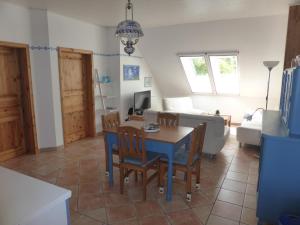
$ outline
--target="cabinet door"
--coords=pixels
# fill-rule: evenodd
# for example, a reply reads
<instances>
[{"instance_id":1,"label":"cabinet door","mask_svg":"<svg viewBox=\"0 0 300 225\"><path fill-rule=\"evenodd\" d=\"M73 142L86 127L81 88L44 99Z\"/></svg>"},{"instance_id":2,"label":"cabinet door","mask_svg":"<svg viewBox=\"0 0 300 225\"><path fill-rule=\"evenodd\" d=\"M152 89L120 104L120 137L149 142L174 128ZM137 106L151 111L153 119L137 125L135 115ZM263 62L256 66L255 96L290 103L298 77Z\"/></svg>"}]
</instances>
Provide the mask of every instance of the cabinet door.
<instances>
[{"instance_id":1,"label":"cabinet door","mask_svg":"<svg viewBox=\"0 0 300 225\"><path fill-rule=\"evenodd\" d=\"M261 153L259 179L257 209L257 215L261 221L267 222L275 225L279 217L284 213L288 213L297 215L300 214L300 175L300 166L299 162L300 154L300 140L295 138L271 136L263 136L263 143Z\"/></svg>"},{"instance_id":2,"label":"cabinet door","mask_svg":"<svg viewBox=\"0 0 300 225\"><path fill-rule=\"evenodd\" d=\"M263 158L264 143L264 135L261 136L260 145L261 146L260 153L259 162L258 177L257 192L259 192L260 178L261 168L263 164L263 160L264 156Z\"/></svg>"},{"instance_id":3,"label":"cabinet door","mask_svg":"<svg viewBox=\"0 0 300 225\"><path fill-rule=\"evenodd\" d=\"M291 135L296 135L300 136L300 67L298 67L293 71L292 78L292 83L290 100L290 104L289 121L288 125L290 132Z\"/></svg>"}]
</instances>

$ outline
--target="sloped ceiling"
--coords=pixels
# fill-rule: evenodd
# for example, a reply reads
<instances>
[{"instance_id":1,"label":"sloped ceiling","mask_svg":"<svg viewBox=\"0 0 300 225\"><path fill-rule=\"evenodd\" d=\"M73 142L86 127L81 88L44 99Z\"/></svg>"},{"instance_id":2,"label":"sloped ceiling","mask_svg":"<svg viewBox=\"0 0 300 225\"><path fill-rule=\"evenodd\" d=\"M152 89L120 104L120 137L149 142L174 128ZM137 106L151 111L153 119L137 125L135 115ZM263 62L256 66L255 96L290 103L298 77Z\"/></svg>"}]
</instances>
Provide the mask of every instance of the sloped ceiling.
<instances>
[{"instance_id":1,"label":"sloped ceiling","mask_svg":"<svg viewBox=\"0 0 300 225\"><path fill-rule=\"evenodd\" d=\"M265 97L267 77L267 71L262 62L265 60L278 60L282 62L272 72L271 88L272 87L271 95L279 96L280 84L284 54L285 43L287 24L287 15L281 15L279 16L273 16L256 18L238 19L171 26L159 28L151 28L145 29L145 36L139 41L139 47L159 85L163 96L168 97L172 97L188 95L192 94L178 56L179 53L193 53L226 51L239 50L240 83L241 96L256 97Z\"/></svg>"},{"instance_id":2,"label":"sloped ceiling","mask_svg":"<svg viewBox=\"0 0 300 225\"><path fill-rule=\"evenodd\" d=\"M143 27L152 27L179 24L199 22L226 19L263 16L287 13L289 4L294 4L298 0L131 0L134 4L134 11L135 19L140 22ZM124 19L126 0L0 0L22 5L27 7L47 9L58 14L79 19L91 23L106 26L115 26L120 21Z\"/></svg>"}]
</instances>

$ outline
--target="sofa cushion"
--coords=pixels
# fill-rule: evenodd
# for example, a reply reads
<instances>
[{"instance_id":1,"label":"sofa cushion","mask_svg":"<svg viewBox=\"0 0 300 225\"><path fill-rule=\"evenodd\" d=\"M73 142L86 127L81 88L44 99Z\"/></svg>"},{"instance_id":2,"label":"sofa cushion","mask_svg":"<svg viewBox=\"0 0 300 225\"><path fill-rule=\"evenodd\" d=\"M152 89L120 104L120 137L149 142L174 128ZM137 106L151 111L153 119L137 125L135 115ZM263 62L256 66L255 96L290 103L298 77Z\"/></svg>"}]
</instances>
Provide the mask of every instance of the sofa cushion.
<instances>
[{"instance_id":1,"label":"sofa cushion","mask_svg":"<svg viewBox=\"0 0 300 225\"><path fill-rule=\"evenodd\" d=\"M175 98L164 98L163 101L164 112L179 113L179 126L195 127L204 122L208 123L207 124L206 132L205 136L203 152L209 154L213 155L219 152L223 147L230 133L230 129L224 126L224 118L219 116L209 115L203 111L198 109L193 108L193 103L191 97L179 97ZM144 116L145 120L148 123L157 121L157 111L153 110L144 110Z\"/></svg>"},{"instance_id":2,"label":"sofa cushion","mask_svg":"<svg viewBox=\"0 0 300 225\"><path fill-rule=\"evenodd\" d=\"M180 112L185 114L196 115L200 115L205 114L205 111L204 111L200 109L194 109L186 110L182 109L181 111L177 110L176 112Z\"/></svg>"},{"instance_id":3,"label":"sofa cushion","mask_svg":"<svg viewBox=\"0 0 300 225\"><path fill-rule=\"evenodd\" d=\"M252 111L252 114L250 112L250 115L252 115L253 114L252 121L250 120L244 119L241 124L241 127L254 129L261 130L262 128L262 111L257 111L254 113L254 115Z\"/></svg>"},{"instance_id":4,"label":"sofa cushion","mask_svg":"<svg viewBox=\"0 0 300 225\"><path fill-rule=\"evenodd\" d=\"M180 113L179 118L179 126L195 127L201 123L206 122L207 124L203 152L209 154L213 155L218 153L223 147L230 133L230 129L224 126L224 120L222 117L202 114L203 115L178 112ZM144 113L145 120L148 123L157 121L157 111L149 110L145 110Z\"/></svg>"},{"instance_id":5,"label":"sofa cushion","mask_svg":"<svg viewBox=\"0 0 300 225\"><path fill-rule=\"evenodd\" d=\"M184 113L180 113L179 118L179 125L193 127L195 127L201 123L202 123L206 122L207 124L206 133L210 133L210 132L214 133L214 136L219 137L223 137L224 135L224 128L225 130L224 121L223 117L210 115L201 114L203 115L196 114Z\"/></svg>"},{"instance_id":6,"label":"sofa cushion","mask_svg":"<svg viewBox=\"0 0 300 225\"><path fill-rule=\"evenodd\" d=\"M241 127L254 129L261 130L262 128L262 122L260 121L251 121L243 120L241 124Z\"/></svg>"},{"instance_id":7,"label":"sofa cushion","mask_svg":"<svg viewBox=\"0 0 300 225\"><path fill-rule=\"evenodd\" d=\"M247 127L244 127L240 126L242 127L237 127L237 132L236 139L241 143L250 144L259 146L260 145L261 137L261 130L259 129L255 129Z\"/></svg>"},{"instance_id":8,"label":"sofa cushion","mask_svg":"<svg viewBox=\"0 0 300 225\"><path fill-rule=\"evenodd\" d=\"M176 98L164 98L163 101L163 106L165 111L174 111L179 112L193 110L193 106L192 99L189 97L178 97Z\"/></svg>"},{"instance_id":9,"label":"sofa cushion","mask_svg":"<svg viewBox=\"0 0 300 225\"><path fill-rule=\"evenodd\" d=\"M244 119L242 122L240 127L237 127L237 133L236 137L239 142L242 143L250 144L259 146L260 144L261 137L262 123L262 113L259 111L257 111L253 116L252 120L248 120Z\"/></svg>"}]
</instances>

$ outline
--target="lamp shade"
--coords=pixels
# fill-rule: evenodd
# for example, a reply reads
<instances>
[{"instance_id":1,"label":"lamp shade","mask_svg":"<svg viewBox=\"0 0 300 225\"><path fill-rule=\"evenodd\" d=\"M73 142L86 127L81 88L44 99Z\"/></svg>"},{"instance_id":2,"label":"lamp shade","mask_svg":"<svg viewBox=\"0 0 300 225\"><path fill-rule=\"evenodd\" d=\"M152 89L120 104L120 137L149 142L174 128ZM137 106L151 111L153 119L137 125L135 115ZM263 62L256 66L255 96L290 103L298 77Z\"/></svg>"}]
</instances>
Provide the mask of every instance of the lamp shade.
<instances>
[{"instance_id":1,"label":"lamp shade","mask_svg":"<svg viewBox=\"0 0 300 225\"><path fill-rule=\"evenodd\" d=\"M128 2L125 9L126 13L126 19L118 24L115 34L116 37L120 39L121 43L125 46L124 50L129 56L134 53L135 49L134 47L138 42L140 37L144 36L143 32L139 23L133 20L133 5L130 0L128 0ZM131 13L131 19L128 19L127 14L129 10Z\"/></svg>"},{"instance_id":2,"label":"lamp shade","mask_svg":"<svg viewBox=\"0 0 300 225\"><path fill-rule=\"evenodd\" d=\"M131 39L138 38L144 36L143 32L139 23L133 20L124 20L118 24L117 29L115 33L116 37L121 38L126 38Z\"/></svg>"},{"instance_id":3,"label":"lamp shade","mask_svg":"<svg viewBox=\"0 0 300 225\"><path fill-rule=\"evenodd\" d=\"M280 63L278 62L280 61L263 61L264 66L265 66L270 70L271 70Z\"/></svg>"}]
</instances>

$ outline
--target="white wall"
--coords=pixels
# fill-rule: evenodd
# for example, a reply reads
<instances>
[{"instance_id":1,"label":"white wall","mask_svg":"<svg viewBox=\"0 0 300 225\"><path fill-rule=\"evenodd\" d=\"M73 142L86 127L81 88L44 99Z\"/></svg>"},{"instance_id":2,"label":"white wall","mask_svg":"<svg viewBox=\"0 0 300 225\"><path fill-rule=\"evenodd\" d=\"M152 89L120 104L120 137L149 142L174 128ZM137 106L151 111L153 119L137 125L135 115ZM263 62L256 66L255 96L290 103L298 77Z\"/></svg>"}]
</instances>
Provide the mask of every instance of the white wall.
<instances>
[{"instance_id":1,"label":"white wall","mask_svg":"<svg viewBox=\"0 0 300 225\"><path fill-rule=\"evenodd\" d=\"M270 87L270 96L271 108L277 108L279 100L284 54L285 42L287 26L287 15L274 16L255 18L237 19L231 20L179 25L145 29L144 30L145 35L140 43L140 49L151 69L155 77L162 92L163 97L172 97L192 95L194 104L198 107L209 112L213 112L217 109L221 110L221 113L228 113L232 115L235 122L240 122L243 114L246 110L264 106L264 100L266 93L266 87L268 70L261 63L265 60L280 60L280 64L272 71L272 75ZM205 96L201 95L193 95L191 91L178 57L177 53L194 53L208 51L225 51L228 50L239 50L240 82L240 96L232 97Z\"/></svg>"},{"instance_id":2,"label":"white wall","mask_svg":"<svg viewBox=\"0 0 300 225\"><path fill-rule=\"evenodd\" d=\"M55 128L53 122L54 120L52 108L52 90L50 80L51 82L50 57L49 52L41 50L42 51L30 50L30 55L32 78L33 93L35 113L38 146L41 148L56 146ZM11 4L0 2L0 40L3 41L14 42L32 45L32 43L37 43L43 46L48 46L49 42L48 33L48 28L46 15L46 11L42 10L31 10Z\"/></svg>"},{"instance_id":3,"label":"white wall","mask_svg":"<svg viewBox=\"0 0 300 225\"><path fill-rule=\"evenodd\" d=\"M278 100L286 33L287 15L269 17L211 22L144 29L145 35L139 43L134 57L123 56L123 48L114 36L115 28L104 28L42 10L34 9L28 9L5 3L0 3L0 40L17 42L54 48L45 50L31 50L33 86L39 147L44 148L58 146L63 144L61 109L58 67L58 57L55 48L59 46L91 50L95 51L94 60L94 66L99 70L100 74L109 74L113 80L112 92L116 97L113 104L121 111L122 118L126 117L127 111L133 100L133 92L150 89L144 87L144 76L153 76L152 97L152 104L155 109L160 107L161 96L170 97L191 95L190 89L176 54L181 53L224 50L240 50L241 97L222 97L193 95L193 100L196 107L212 112L219 108L222 113L228 113L233 115L235 121L239 121L244 111L264 105L267 76L267 70L262 65L262 60L281 60L281 64L272 71L271 94L272 108L277 106ZM140 65L140 81L123 81L123 64ZM97 110L96 121L97 131L100 131L100 115ZM101 108L100 102L96 99L96 107Z\"/></svg>"},{"instance_id":4,"label":"white wall","mask_svg":"<svg viewBox=\"0 0 300 225\"><path fill-rule=\"evenodd\" d=\"M48 12L49 36L50 46L55 47L63 47L90 50L97 54L93 55L94 63L94 68L98 70L100 74L107 73L108 69L107 62L107 57L98 55L104 53L107 51L106 42L107 44L107 39L106 28L90 24L74 19ZM63 143L62 114L61 113L60 88L59 79L58 58L57 51L51 51L51 60L52 84L54 105L55 125L57 141L57 145L62 145ZM96 110L96 127L98 133L100 130L100 111ZM99 97L96 97L95 101L96 109L100 108L101 106ZM95 94L98 95L98 89L95 87Z\"/></svg>"},{"instance_id":5,"label":"white wall","mask_svg":"<svg viewBox=\"0 0 300 225\"><path fill-rule=\"evenodd\" d=\"M118 40L115 36L115 32L116 28L114 27L109 27L107 33L107 45L108 49L107 53L109 56L107 60L108 60L108 75L111 77L112 81L112 90L110 90L110 87L104 88L104 94L112 95L115 97L112 99L107 99L106 102L106 106L110 106L115 107L119 112L120 110L121 101L120 88L120 55L119 57L120 49L120 44Z\"/></svg>"},{"instance_id":6,"label":"white wall","mask_svg":"<svg viewBox=\"0 0 300 225\"><path fill-rule=\"evenodd\" d=\"M35 107L36 123L38 146L41 148L45 148L55 146L57 146L57 141L55 125L54 108L53 94L52 77L50 59L50 51L42 49L31 50L31 55L32 75L34 84ZM48 26L47 11L39 9L30 9L31 27L31 36L32 34L31 42L36 46L49 46L49 37Z\"/></svg>"},{"instance_id":7,"label":"white wall","mask_svg":"<svg viewBox=\"0 0 300 225\"><path fill-rule=\"evenodd\" d=\"M60 94L58 68L58 59L56 47L67 47L91 50L95 52L94 59L94 67L98 69L100 74L104 73L108 73L109 57L105 54L108 50L107 45L107 28L102 27L86 23L70 18L54 14L45 10L35 9L29 9L17 6L13 4L0 2L0 40L5 41L29 44L31 46L41 46L41 49L30 49L33 87L34 100L38 142L39 148L45 148L63 145L62 117L61 112ZM97 131L100 131L100 115L96 114L96 121ZM96 107L101 107L98 100L96 100Z\"/></svg>"},{"instance_id":8,"label":"white wall","mask_svg":"<svg viewBox=\"0 0 300 225\"><path fill-rule=\"evenodd\" d=\"M17 42L29 44L31 46L41 46L40 50L36 48L30 50L32 71L34 99L38 141L39 148L47 148L63 145L63 126L62 122L60 90L57 47L63 47L90 50L94 52L94 68L98 69L100 75L106 74L110 75L113 81L110 93L117 97L106 105L114 106L121 111L122 120L126 117L129 103L132 103L133 92L144 90L144 76L153 76L143 58L137 58L124 56L120 56L120 43L114 36L115 28L107 28L90 24L40 9L28 9L5 3L0 3L0 40ZM119 68L123 68L123 64L135 64L140 65L141 70L140 81L124 83L120 79L123 74ZM96 112L96 127L97 131L101 131L101 124L100 117L103 112L100 98L96 96L95 100ZM153 96L153 105L155 106L156 98L160 95L153 79L153 87L151 88ZM98 87L95 87L95 95L99 95Z\"/></svg>"},{"instance_id":9,"label":"white wall","mask_svg":"<svg viewBox=\"0 0 300 225\"><path fill-rule=\"evenodd\" d=\"M125 47L122 45L120 45L120 50L121 54L120 61L120 86L121 106L120 110L121 114L121 118L123 119L127 118L128 109L133 106L133 100L134 92L144 91L147 90L151 90L151 108L156 109L160 109L161 96L160 91L157 86L155 78L154 78L150 69L146 61L137 47L135 53L131 56L127 56L123 49ZM129 81L124 81L123 76L123 65L136 65L140 66L140 75L139 80ZM152 77L152 87L144 87L144 77Z\"/></svg>"},{"instance_id":10,"label":"white wall","mask_svg":"<svg viewBox=\"0 0 300 225\"><path fill-rule=\"evenodd\" d=\"M16 6L15 5L3 2L0 2L0 40L3 41L18 42L25 43L29 44L31 41L31 33L30 14L29 10L26 9L22 7Z\"/></svg>"}]
</instances>

